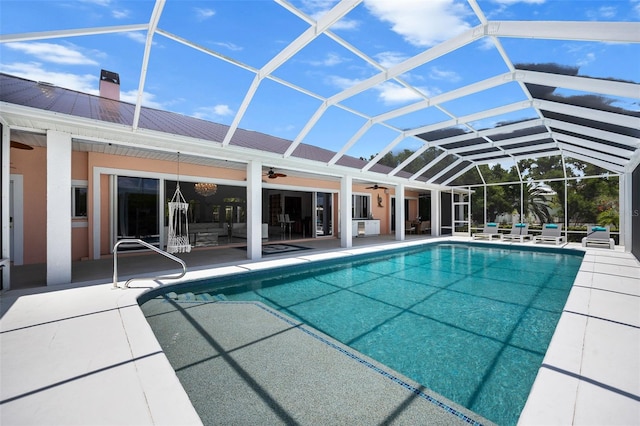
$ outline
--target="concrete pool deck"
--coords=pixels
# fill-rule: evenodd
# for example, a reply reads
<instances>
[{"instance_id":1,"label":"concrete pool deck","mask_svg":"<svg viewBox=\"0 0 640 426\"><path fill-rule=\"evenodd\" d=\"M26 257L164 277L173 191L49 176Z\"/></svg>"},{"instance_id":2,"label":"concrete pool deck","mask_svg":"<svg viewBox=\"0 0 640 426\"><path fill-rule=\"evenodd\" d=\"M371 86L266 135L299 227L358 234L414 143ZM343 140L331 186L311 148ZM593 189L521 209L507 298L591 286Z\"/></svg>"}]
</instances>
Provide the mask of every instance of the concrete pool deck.
<instances>
[{"instance_id":1,"label":"concrete pool deck","mask_svg":"<svg viewBox=\"0 0 640 426\"><path fill-rule=\"evenodd\" d=\"M1 346L0 424L202 424L201 420L179 382L136 302L138 295L158 283L140 281L129 290L113 290L109 279L65 285L6 291L1 296L0 342ZM617 247L616 250L588 248L561 318L520 420L521 424L637 424L640 420L640 265L634 257ZM196 279L213 273L226 274L242 270L309 262L313 260L388 249L399 244L389 243L341 250L307 251L254 263L243 261L213 269L190 271L185 279ZM405 397L397 399L391 412L388 406L381 410L377 421L381 423L392 413L391 421L411 423L413 402L412 393L404 388ZM426 241L410 240L399 245L421 244ZM340 412L334 412L335 424L342 419ZM280 354L279 364L286 362L286 354ZM324 374L325 379L338 380L342 378ZM348 403L342 408L350 413ZM469 238L452 238L463 242ZM337 350L335 355L347 357ZM579 244L567 247L580 249Z\"/></svg>"}]
</instances>

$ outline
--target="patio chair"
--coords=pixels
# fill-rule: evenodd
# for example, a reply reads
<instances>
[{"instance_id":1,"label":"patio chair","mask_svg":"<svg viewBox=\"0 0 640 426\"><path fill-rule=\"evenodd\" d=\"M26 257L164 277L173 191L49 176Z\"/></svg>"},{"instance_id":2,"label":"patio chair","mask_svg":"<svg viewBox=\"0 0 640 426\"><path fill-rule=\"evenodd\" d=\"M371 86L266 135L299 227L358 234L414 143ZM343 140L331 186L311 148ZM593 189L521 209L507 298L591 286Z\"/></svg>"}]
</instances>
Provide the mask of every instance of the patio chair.
<instances>
[{"instance_id":1,"label":"patio chair","mask_svg":"<svg viewBox=\"0 0 640 426\"><path fill-rule=\"evenodd\" d=\"M534 243L547 243L552 242L557 245L566 242L566 237L561 234L563 224L543 224L542 231L541 235L536 235L533 239Z\"/></svg>"},{"instance_id":2,"label":"patio chair","mask_svg":"<svg viewBox=\"0 0 640 426\"><path fill-rule=\"evenodd\" d=\"M405 221L405 232L411 234L411 233L415 233L416 229L415 225L410 221Z\"/></svg>"},{"instance_id":3,"label":"patio chair","mask_svg":"<svg viewBox=\"0 0 640 426\"><path fill-rule=\"evenodd\" d=\"M603 246L607 246L611 249L614 249L615 244L614 240L610 236L610 225L602 226L594 225L587 227L587 236L582 238L582 247L587 247L588 245Z\"/></svg>"},{"instance_id":4,"label":"patio chair","mask_svg":"<svg viewBox=\"0 0 640 426\"><path fill-rule=\"evenodd\" d=\"M533 235L528 233L528 223L514 223L510 232L510 233L501 235L501 240L507 240L511 241L516 240L522 243L526 239L532 240Z\"/></svg>"},{"instance_id":5,"label":"patio chair","mask_svg":"<svg viewBox=\"0 0 640 426\"><path fill-rule=\"evenodd\" d=\"M473 234L472 239L487 239L491 241L494 237L496 238L500 238L500 234L498 232L498 223L486 223L484 226L483 231L479 233Z\"/></svg>"}]
</instances>

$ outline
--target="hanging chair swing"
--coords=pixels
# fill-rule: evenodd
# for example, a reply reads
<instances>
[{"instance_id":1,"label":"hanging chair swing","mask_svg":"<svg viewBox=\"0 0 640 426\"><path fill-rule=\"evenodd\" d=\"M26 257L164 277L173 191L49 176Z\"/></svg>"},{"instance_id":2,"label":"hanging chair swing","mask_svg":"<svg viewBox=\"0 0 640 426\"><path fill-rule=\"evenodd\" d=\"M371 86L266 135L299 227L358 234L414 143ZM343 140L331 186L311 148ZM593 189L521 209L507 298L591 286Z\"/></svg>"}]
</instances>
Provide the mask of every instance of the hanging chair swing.
<instances>
[{"instance_id":1,"label":"hanging chair swing","mask_svg":"<svg viewBox=\"0 0 640 426\"><path fill-rule=\"evenodd\" d=\"M179 153L178 155L178 178L175 192L172 198L168 203L169 225L168 233L167 250L168 253L187 253L191 251L191 246L189 241L188 222L188 213L189 205L185 200L180 190L179 175Z\"/></svg>"}]
</instances>

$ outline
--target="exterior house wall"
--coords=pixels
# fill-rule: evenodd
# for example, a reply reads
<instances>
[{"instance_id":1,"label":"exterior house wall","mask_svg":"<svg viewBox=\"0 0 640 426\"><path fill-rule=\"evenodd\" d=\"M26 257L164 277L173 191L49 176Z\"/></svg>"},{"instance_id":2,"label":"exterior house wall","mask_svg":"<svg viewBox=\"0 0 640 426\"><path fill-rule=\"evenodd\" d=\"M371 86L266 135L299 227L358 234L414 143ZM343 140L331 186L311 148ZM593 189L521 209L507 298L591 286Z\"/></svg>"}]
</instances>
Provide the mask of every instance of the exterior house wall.
<instances>
[{"instance_id":1,"label":"exterior house wall","mask_svg":"<svg viewBox=\"0 0 640 426\"><path fill-rule=\"evenodd\" d=\"M131 171L132 176L138 173L158 173L169 179L177 179L178 167L175 161L144 159L98 153L72 152L72 180L88 181L88 214L86 219L78 218L73 220L75 225L72 229L72 257L74 261L91 257L93 242L93 194L93 169L98 168ZM12 173L24 175L24 264L46 263L46 148L36 147L32 150L14 150L11 157ZM333 206L334 235L337 235L339 219L339 182L299 177L289 176L272 181L268 180L265 183L281 185L285 192L288 186L297 191L307 187L311 191L323 191L335 192ZM180 163L180 179L188 181L201 178L222 179L229 181L237 181L239 186L245 186L246 171L218 168ZM100 193L100 224L100 256L109 256L111 250L109 193L110 183L108 174L101 174L99 183ZM391 227L388 207L395 190L383 191L374 191L366 189L366 185L354 185L354 192L371 193L371 214L380 221L381 234L389 233ZM417 215L417 206L411 212L412 216ZM378 204L378 194L382 200Z\"/></svg>"},{"instance_id":2,"label":"exterior house wall","mask_svg":"<svg viewBox=\"0 0 640 426\"><path fill-rule=\"evenodd\" d=\"M631 185L632 199L630 199L632 211L631 218L632 248L631 250L634 256L640 261L640 165L635 168L632 174Z\"/></svg>"},{"instance_id":3,"label":"exterior house wall","mask_svg":"<svg viewBox=\"0 0 640 426\"><path fill-rule=\"evenodd\" d=\"M45 148L35 146L33 150L23 150L15 149L11 151L11 173L23 175L23 192L24 196L23 203L23 250L23 264L46 263L46 152Z\"/></svg>"},{"instance_id":4,"label":"exterior house wall","mask_svg":"<svg viewBox=\"0 0 640 426\"><path fill-rule=\"evenodd\" d=\"M72 228L72 261L80 260L88 258L89 254L88 235L88 218L75 219L72 219L74 225ZM88 181L88 153L75 151L72 154L72 180Z\"/></svg>"}]
</instances>

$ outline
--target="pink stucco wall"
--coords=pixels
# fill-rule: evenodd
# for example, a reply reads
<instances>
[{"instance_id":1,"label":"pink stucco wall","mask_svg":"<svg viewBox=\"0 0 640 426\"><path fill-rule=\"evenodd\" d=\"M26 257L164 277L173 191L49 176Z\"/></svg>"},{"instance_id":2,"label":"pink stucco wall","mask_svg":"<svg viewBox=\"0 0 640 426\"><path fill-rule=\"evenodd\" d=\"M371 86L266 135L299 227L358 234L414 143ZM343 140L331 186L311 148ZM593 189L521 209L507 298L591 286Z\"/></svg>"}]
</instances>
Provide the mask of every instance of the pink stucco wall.
<instances>
[{"instance_id":1,"label":"pink stucco wall","mask_svg":"<svg viewBox=\"0 0 640 426\"><path fill-rule=\"evenodd\" d=\"M24 263L46 263L46 178L46 148L36 148L30 151L11 150L11 173L22 174L24 178ZM134 158L96 153L72 152L72 180L88 180L88 208L87 227L72 227L72 259L77 260L93 257L93 230L94 226L92 208L93 169L97 167L106 169L143 171L152 173L177 174L177 162ZM355 184L353 190L357 192L370 192L372 197L372 215L380 221L381 234L390 233L390 201L395 189L373 191L367 190L365 184ZM108 174L101 174L100 179L100 256L110 255L110 240L109 181ZM238 181L239 185L245 185L246 170L230 170L182 163L179 168L181 177L192 176L218 178ZM334 191L339 190L339 182L289 176L285 179L281 179L276 183L294 187L315 189L322 188ZM334 196L334 223L337 237L339 218L339 197L337 192ZM417 200L409 200L409 217L413 218L417 216ZM418 195L408 192L407 196ZM378 204L378 194L382 200ZM76 218L75 222L85 220Z\"/></svg>"},{"instance_id":2,"label":"pink stucco wall","mask_svg":"<svg viewBox=\"0 0 640 426\"><path fill-rule=\"evenodd\" d=\"M42 263L46 260L46 149L37 147L32 150L11 149L11 174L23 175L23 240L24 253L23 260L25 264Z\"/></svg>"}]
</instances>

